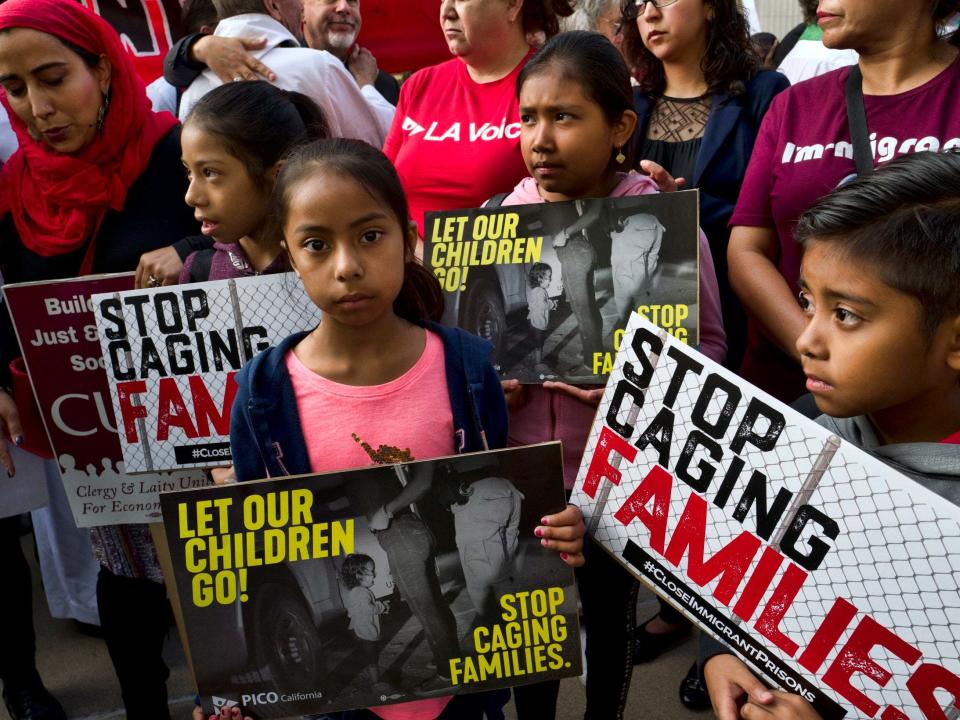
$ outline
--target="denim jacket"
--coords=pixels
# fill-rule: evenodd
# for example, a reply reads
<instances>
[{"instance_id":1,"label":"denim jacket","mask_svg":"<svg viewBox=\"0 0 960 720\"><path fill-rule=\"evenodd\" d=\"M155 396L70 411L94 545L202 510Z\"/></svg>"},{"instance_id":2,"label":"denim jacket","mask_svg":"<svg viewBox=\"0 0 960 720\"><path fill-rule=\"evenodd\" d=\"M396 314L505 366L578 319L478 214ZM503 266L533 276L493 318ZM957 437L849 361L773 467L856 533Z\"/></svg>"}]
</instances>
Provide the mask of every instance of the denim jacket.
<instances>
[{"instance_id":1,"label":"denim jacket","mask_svg":"<svg viewBox=\"0 0 960 720\"><path fill-rule=\"evenodd\" d=\"M238 390L233 405L231 421L231 447L236 477L240 481L309 473L311 469L292 384L284 360L286 353L306 336L304 332L290 336L274 347L260 353L244 366L237 375ZM443 342L447 385L453 418L455 448L462 453L505 447L507 436L507 410L499 378L490 361L491 344L461 330L430 323L427 328L437 334Z\"/></svg>"}]
</instances>

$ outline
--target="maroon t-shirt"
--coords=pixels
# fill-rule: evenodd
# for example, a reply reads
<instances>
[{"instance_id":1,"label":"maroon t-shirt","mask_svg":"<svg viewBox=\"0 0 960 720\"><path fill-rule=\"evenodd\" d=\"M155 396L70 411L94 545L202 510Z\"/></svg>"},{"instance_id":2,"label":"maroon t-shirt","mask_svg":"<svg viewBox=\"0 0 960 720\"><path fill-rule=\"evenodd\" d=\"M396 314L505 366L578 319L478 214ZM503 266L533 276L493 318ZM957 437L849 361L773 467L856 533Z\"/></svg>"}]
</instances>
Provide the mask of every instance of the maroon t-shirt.
<instances>
[{"instance_id":1,"label":"maroon t-shirt","mask_svg":"<svg viewBox=\"0 0 960 720\"><path fill-rule=\"evenodd\" d=\"M780 244L779 270L793 288L797 290L801 253L792 233L800 215L836 187L841 180L856 172L845 105L845 85L850 68L843 68L798 84L777 95L762 123L731 224L758 227L776 227ZM947 150L960 147L960 60L959 56L950 66L924 85L903 93L887 96L865 96L865 109L876 163L881 164L897 156L914 152Z\"/></svg>"}]
</instances>

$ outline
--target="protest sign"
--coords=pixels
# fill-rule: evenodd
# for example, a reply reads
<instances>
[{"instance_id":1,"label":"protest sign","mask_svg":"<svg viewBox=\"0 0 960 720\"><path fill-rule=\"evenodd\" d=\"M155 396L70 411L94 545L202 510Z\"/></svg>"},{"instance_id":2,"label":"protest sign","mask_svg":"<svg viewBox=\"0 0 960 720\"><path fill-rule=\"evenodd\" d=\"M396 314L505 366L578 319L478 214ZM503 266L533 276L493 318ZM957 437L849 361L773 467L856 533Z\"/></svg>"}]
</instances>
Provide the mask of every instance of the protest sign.
<instances>
[{"instance_id":1,"label":"protest sign","mask_svg":"<svg viewBox=\"0 0 960 720\"><path fill-rule=\"evenodd\" d=\"M172 45L183 33L181 26L181 3L177 0L142 0L131 2L127 0L80 0L82 5L101 16L114 27L144 84L148 84L162 75L164 58Z\"/></svg>"},{"instance_id":2,"label":"protest sign","mask_svg":"<svg viewBox=\"0 0 960 720\"><path fill-rule=\"evenodd\" d=\"M630 313L639 312L691 345L698 345L699 310L698 275L698 192L686 192L433 213L426 214L424 263L438 276L447 297L444 321L490 340L494 347L494 363L503 378L535 383L557 379L584 383L603 382L612 367L614 355Z\"/></svg>"},{"instance_id":3,"label":"protest sign","mask_svg":"<svg viewBox=\"0 0 960 720\"><path fill-rule=\"evenodd\" d=\"M313 329L321 315L293 273L289 273L96 295L93 300L114 411L120 422L120 441L128 473L230 465L229 419L236 388L235 373L257 353L300 330Z\"/></svg>"},{"instance_id":4,"label":"protest sign","mask_svg":"<svg viewBox=\"0 0 960 720\"><path fill-rule=\"evenodd\" d=\"M326 474L244 483L162 495L164 521L199 690L207 710L229 703L248 707L264 717L319 713L530 683L580 674L581 666L576 594L571 570L554 551L543 548L533 532L542 516L565 507L559 442L542 445ZM387 512L385 507L402 493L411 503Z\"/></svg>"},{"instance_id":5,"label":"protest sign","mask_svg":"<svg viewBox=\"0 0 960 720\"><path fill-rule=\"evenodd\" d=\"M133 287L134 277L131 273L8 285L3 289L46 431L58 462L69 502L78 528L154 521L160 518L159 491L197 487L207 483L199 472L131 476L124 466L90 295L99 292L119 292Z\"/></svg>"},{"instance_id":6,"label":"protest sign","mask_svg":"<svg viewBox=\"0 0 960 720\"><path fill-rule=\"evenodd\" d=\"M585 510L588 532L628 569L707 632L725 643L755 671L777 687L803 695L826 720L843 717L944 718L960 707L960 509L669 336L637 316L631 322L598 411L572 501Z\"/></svg>"}]
</instances>

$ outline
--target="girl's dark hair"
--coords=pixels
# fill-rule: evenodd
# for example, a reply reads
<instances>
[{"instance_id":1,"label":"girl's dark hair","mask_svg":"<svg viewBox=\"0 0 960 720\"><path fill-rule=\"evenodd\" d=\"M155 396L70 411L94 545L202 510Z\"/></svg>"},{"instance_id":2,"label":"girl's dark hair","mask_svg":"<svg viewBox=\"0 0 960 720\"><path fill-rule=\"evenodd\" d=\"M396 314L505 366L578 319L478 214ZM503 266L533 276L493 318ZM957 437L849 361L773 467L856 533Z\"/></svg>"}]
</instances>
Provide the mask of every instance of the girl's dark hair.
<instances>
[{"instance_id":1,"label":"girl's dark hair","mask_svg":"<svg viewBox=\"0 0 960 720\"><path fill-rule=\"evenodd\" d=\"M367 555L358 553L347 555L340 570L340 578L346 588L352 589L361 586L361 578L366 568L370 565L375 565L373 558Z\"/></svg>"},{"instance_id":2,"label":"girl's dark hair","mask_svg":"<svg viewBox=\"0 0 960 720\"><path fill-rule=\"evenodd\" d=\"M805 246L815 242L828 243L844 253L846 261L871 268L886 285L917 299L921 307L923 330L929 338L946 318L960 316L960 244L957 240L957 229L960 225L960 153L921 152L894 159L869 175L862 176L830 193L802 215L796 230L796 239Z\"/></svg>"},{"instance_id":3,"label":"girl's dark hair","mask_svg":"<svg viewBox=\"0 0 960 720\"><path fill-rule=\"evenodd\" d=\"M704 4L713 8L715 18L707 23L707 46L700 65L710 92L738 95L745 92L747 82L760 70L761 62L751 41L748 22L741 11L737 0L701 0ZM645 93L657 97L662 96L665 88L665 77L662 63L644 44L636 21L623 23L623 51L629 62L634 66L641 90Z\"/></svg>"},{"instance_id":4,"label":"girl's dark hair","mask_svg":"<svg viewBox=\"0 0 960 720\"><path fill-rule=\"evenodd\" d=\"M614 46L600 33L585 31L569 31L552 37L524 67L518 75L516 88L518 97L524 84L529 78L551 69L559 69L566 80L577 83L583 88L585 95L601 107L607 120L612 124L620 119L626 110L634 110L629 71L623 58Z\"/></svg>"},{"instance_id":5,"label":"girl's dark hair","mask_svg":"<svg viewBox=\"0 0 960 720\"><path fill-rule=\"evenodd\" d=\"M287 158L275 183L272 200L272 214L281 233L286 224L289 201L292 189L319 169L353 179L363 187L369 195L388 207L406 236L410 221L407 200L395 168L384 154L363 141L341 138L333 138L315 141L295 148ZM403 284L393 306L395 314L413 323L422 324L428 321L439 321L443 315L444 299L441 287L436 277L414 258L405 262Z\"/></svg>"},{"instance_id":6,"label":"girl's dark hair","mask_svg":"<svg viewBox=\"0 0 960 720\"><path fill-rule=\"evenodd\" d=\"M309 98L297 92L282 90L265 81L245 81L224 84L204 95L191 111L186 122L218 136L225 145L228 152L242 162L253 180L262 189L269 187L266 172L287 154L291 148L300 143L329 136L328 124L320 108Z\"/></svg>"},{"instance_id":7,"label":"girl's dark hair","mask_svg":"<svg viewBox=\"0 0 960 720\"><path fill-rule=\"evenodd\" d=\"M528 284L531 289L539 287L542 280L545 276L552 275L552 269L550 265L542 262L536 262L531 267L528 273Z\"/></svg>"},{"instance_id":8,"label":"girl's dark hair","mask_svg":"<svg viewBox=\"0 0 960 720\"><path fill-rule=\"evenodd\" d=\"M524 0L522 10L522 26L525 33L543 32L548 39L559 32L559 17L569 17L574 11L573 3L568 0Z\"/></svg>"}]
</instances>

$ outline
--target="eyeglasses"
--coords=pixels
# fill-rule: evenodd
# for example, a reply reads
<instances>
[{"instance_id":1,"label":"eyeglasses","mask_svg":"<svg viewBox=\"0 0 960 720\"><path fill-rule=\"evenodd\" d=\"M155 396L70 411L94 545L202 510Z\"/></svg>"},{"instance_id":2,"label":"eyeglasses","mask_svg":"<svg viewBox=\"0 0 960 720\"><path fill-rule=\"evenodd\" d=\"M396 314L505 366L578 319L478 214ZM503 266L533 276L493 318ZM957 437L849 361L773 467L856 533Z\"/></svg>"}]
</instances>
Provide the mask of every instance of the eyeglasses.
<instances>
[{"instance_id":1,"label":"eyeglasses","mask_svg":"<svg viewBox=\"0 0 960 720\"><path fill-rule=\"evenodd\" d=\"M678 0L621 0L621 12L624 21L635 21L645 10L646 5L650 4L659 9L675 4Z\"/></svg>"}]
</instances>

